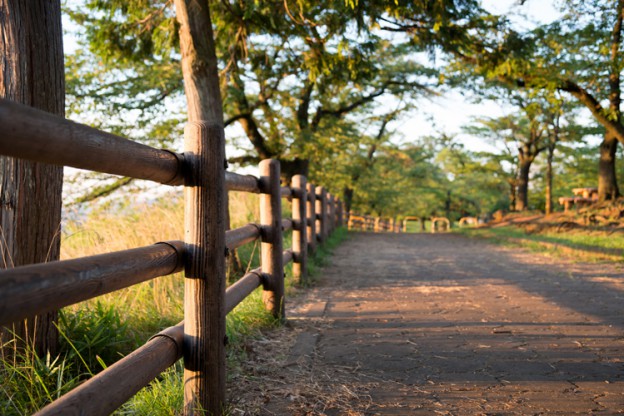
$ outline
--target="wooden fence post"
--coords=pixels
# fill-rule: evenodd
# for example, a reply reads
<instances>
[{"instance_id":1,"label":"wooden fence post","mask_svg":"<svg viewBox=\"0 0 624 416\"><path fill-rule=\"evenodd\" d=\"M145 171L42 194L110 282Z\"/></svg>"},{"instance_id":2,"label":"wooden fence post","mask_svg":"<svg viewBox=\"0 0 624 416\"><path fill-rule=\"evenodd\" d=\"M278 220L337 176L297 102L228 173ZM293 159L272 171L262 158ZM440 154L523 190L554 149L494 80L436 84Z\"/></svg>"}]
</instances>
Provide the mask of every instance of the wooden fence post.
<instances>
[{"instance_id":1,"label":"wooden fence post","mask_svg":"<svg viewBox=\"0 0 624 416\"><path fill-rule=\"evenodd\" d=\"M337 219L338 223L338 227L343 227L344 225L344 213L341 200L338 200L338 211L337 215L338 217Z\"/></svg>"},{"instance_id":2,"label":"wooden fence post","mask_svg":"<svg viewBox=\"0 0 624 416\"><path fill-rule=\"evenodd\" d=\"M312 183L307 183L306 187L308 198L306 206L307 210L307 244L309 252L312 253L316 250L316 245L317 241L316 234L316 196L315 187Z\"/></svg>"},{"instance_id":3,"label":"wooden fence post","mask_svg":"<svg viewBox=\"0 0 624 416\"><path fill-rule=\"evenodd\" d=\"M306 177L302 175L294 175L291 182L291 187L293 191L292 204L293 229L292 236L293 264L293 277L301 284L305 284L307 280L307 198Z\"/></svg>"},{"instance_id":4,"label":"wooden fence post","mask_svg":"<svg viewBox=\"0 0 624 416\"><path fill-rule=\"evenodd\" d=\"M329 193L328 196L328 210L327 208L328 214L328 236L332 234L333 234L335 227L335 199L333 195L334 194Z\"/></svg>"},{"instance_id":5,"label":"wooden fence post","mask_svg":"<svg viewBox=\"0 0 624 416\"><path fill-rule=\"evenodd\" d=\"M324 231L325 231L327 238L331 233L331 199L332 195L330 192L326 192L326 202L325 207L326 223Z\"/></svg>"},{"instance_id":6,"label":"wooden fence post","mask_svg":"<svg viewBox=\"0 0 624 416\"><path fill-rule=\"evenodd\" d=\"M205 414L221 414L225 405L225 230L227 192L225 188L225 145L223 125L223 114L213 33L208 2L198 2L191 0L175 0L176 18L179 23L179 32L185 93L187 101L189 123L185 131L185 242L186 250L185 273L184 370L184 415Z\"/></svg>"},{"instance_id":7,"label":"wooden fence post","mask_svg":"<svg viewBox=\"0 0 624 416\"><path fill-rule=\"evenodd\" d=\"M316 207L317 221L316 231L318 238L318 240L321 244L325 242L327 238L327 194L325 188L318 186L316 188Z\"/></svg>"},{"instance_id":8,"label":"wooden fence post","mask_svg":"<svg viewBox=\"0 0 624 416\"><path fill-rule=\"evenodd\" d=\"M185 245L187 255L185 265L184 345L185 381L185 415L221 412L225 399L225 315L224 308L225 286L225 187L223 130L200 122L191 122L185 128L185 147L188 176L185 185Z\"/></svg>"},{"instance_id":9,"label":"wooden fence post","mask_svg":"<svg viewBox=\"0 0 624 416\"><path fill-rule=\"evenodd\" d=\"M265 280L264 284L263 301L267 309L271 311L274 317L283 320L285 319L284 308L284 280L283 257L283 247L280 182L280 166L279 161L272 159L260 161L260 185L261 189L260 202L260 221L262 228L261 259L261 265Z\"/></svg>"}]
</instances>

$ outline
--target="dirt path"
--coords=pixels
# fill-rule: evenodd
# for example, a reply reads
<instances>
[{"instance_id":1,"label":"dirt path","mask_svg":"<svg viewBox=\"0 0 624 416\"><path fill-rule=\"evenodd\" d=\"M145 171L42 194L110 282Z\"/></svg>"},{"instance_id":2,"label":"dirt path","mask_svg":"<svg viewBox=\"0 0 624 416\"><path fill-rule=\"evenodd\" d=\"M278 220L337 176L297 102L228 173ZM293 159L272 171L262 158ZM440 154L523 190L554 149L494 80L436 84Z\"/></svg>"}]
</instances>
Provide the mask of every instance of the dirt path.
<instances>
[{"instance_id":1,"label":"dirt path","mask_svg":"<svg viewBox=\"0 0 624 416\"><path fill-rule=\"evenodd\" d=\"M624 413L624 269L615 265L565 262L497 246L451 234L372 234L358 233L336 250L330 265L324 269L322 283L288 305L290 325L248 346L251 360L243 375L235 376L235 388L230 391L236 414L289 415L382 415L615 414Z\"/></svg>"}]
</instances>

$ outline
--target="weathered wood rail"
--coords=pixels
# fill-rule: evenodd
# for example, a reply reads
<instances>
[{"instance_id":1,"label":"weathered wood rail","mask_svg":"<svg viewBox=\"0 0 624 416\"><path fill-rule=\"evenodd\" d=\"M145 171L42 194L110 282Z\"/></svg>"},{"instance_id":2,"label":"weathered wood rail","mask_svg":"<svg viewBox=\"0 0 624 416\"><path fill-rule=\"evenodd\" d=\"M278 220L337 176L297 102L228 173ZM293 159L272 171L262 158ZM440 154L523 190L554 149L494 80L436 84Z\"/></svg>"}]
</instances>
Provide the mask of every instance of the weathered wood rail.
<instances>
[{"instance_id":1,"label":"weathered wood rail","mask_svg":"<svg viewBox=\"0 0 624 416\"><path fill-rule=\"evenodd\" d=\"M335 229L343 226L343 204L321 187L308 183L305 177L297 174L288 187L280 186L280 166L277 160L265 160L260 163L260 177L241 175L227 171L222 160L199 163L198 159L209 157L206 149L179 153L154 148L0 98L0 154L36 161L149 180L166 185L184 185L186 193L192 196L198 187L219 186L220 176L227 191L240 191L260 194L260 218L258 223L227 231L223 222L207 220L196 215L185 219L186 241L158 242L150 246L76 259L24 266L0 271L0 326L86 300L158 277L185 270L186 281L192 285L211 284L218 289L216 301L185 290L185 321L159 332L140 348L39 411L38 415L76 414L103 415L111 413L184 355L185 362L185 386L189 376L205 378L218 373L225 364L225 356L219 351L202 356L188 344L214 344L222 350L224 339L210 339L210 334L225 334L225 315L261 285L264 303L275 317L284 319L284 266L293 261L293 277L303 283L307 278L307 255L327 240ZM201 252L220 263L230 250L261 239L261 267L249 272L225 290L225 268L216 266L208 284L195 274L197 254ZM226 208L217 193L207 192L213 203L212 211L217 218ZM187 139L206 133L204 126L191 123L186 132ZM282 218L282 198L291 200L292 218ZM283 232L292 229L292 248L283 250ZM220 391L225 391L224 378L215 376L212 387ZM217 306L205 313L205 302L214 302ZM191 414L198 409L187 409L188 400L184 410ZM206 331L190 330L207 325Z\"/></svg>"}]
</instances>

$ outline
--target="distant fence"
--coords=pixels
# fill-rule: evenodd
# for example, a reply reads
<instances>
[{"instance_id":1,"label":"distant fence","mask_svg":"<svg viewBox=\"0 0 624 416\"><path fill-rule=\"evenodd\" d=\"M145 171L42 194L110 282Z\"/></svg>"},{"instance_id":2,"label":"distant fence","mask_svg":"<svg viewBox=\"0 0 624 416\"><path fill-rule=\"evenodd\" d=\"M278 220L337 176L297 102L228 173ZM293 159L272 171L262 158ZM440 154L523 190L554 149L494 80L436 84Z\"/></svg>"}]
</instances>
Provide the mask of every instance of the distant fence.
<instances>
[{"instance_id":1,"label":"distant fence","mask_svg":"<svg viewBox=\"0 0 624 416\"><path fill-rule=\"evenodd\" d=\"M424 230L424 227L423 218L415 216L408 216L403 219L403 232L407 232L407 225L409 222L418 221L421 225L421 229Z\"/></svg>"},{"instance_id":2,"label":"distant fence","mask_svg":"<svg viewBox=\"0 0 624 416\"><path fill-rule=\"evenodd\" d=\"M349 213L347 224L349 230L369 231L376 232L393 232L397 233L402 231L399 223L394 218L388 219L366 215L361 215Z\"/></svg>"},{"instance_id":3,"label":"distant fence","mask_svg":"<svg viewBox=\"0 0 624 416\"><path fill-rule=\"evenodd\" d=\"M204 303L214 301L219 307L214 315L197 317L197 321L187 324L208 326L204 333L186 334L184 321L153 336L146 344L39 411L38 415L67 414L105 415L111 413L183 356L192 363L209 361L212 357L194 356L189 352L188 342L223 345L223 340L207 339L211 330L225 327L225 315L259 286L263 286L265 306L277 317L284 318L284 266L292 261L294 278L305 281L307 274L307 254L323 243L336 228L343 225L343 205L322 187L313 185L300 175L293 177L290 187L280 187L280 166L277 160L265 160L260 163L260 178L225 171L223 161L218 161L216 187L221 176L227 191L242 191L260 194L260 222L225 232L225 225L197 218L186 220L186 233L190 235L189 240L160 242L150 246L76 259L24 266L0 271L0 325L6 325L29 317L83 301L155 278L186 270L187 280L197 280L190 270L197 266L190 259L192 252L209 251L208 256L225 257L228 251L259 239L261 243L261 267L251 271L222 292L220 299L185 297L185 317L188 310L200 310ZM157 149L0 98L0 154L40 162L61 165L148 180L169 185L184 185L191 193L201 172L189 168L191 156ZM292 218L282 218L282 197L292 202ZM283 231L293 229L291 249L283 250ZM200 378L210 377L210 371L198 364L195 375ZM209 278L216 279L225 287L225 276L224 270ZM215 380L215 389L224 389L224 380ZM219 363L209 363L217 366L226 364L222 355ZM197 235L208 236L203 241Z\"/></svg>"}]
</instances>

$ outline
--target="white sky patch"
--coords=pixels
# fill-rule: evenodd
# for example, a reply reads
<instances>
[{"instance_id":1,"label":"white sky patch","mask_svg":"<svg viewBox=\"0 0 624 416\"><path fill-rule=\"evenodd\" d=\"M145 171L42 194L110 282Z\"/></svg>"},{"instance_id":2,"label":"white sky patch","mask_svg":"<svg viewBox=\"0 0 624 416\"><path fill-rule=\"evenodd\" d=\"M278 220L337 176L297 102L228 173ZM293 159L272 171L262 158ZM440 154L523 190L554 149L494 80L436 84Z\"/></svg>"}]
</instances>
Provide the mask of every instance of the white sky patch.
<instances>
[{"instance_id":1,"label":"white sky patch","mask_svg":"<svg viewBox=\"0 0 624 416\"><path fill-rule=\"evenodd\" d=\"M462 128L470 124L473 119L481 117L498 117L508 113L510 109L504 109L499 104L489 101L474 103L467 97L463 96L459 91L455 90L447 93L440 97L419 100L418 107L411 118L407 120L400 126L399 130L408 141L421 136L446 134L457 136L467 149L475 151L495 151L495 148L477 137L463 133ZM561 15L556 7L555 0L528 0L522 5L516 0L483 0L482 4L485 9L494 14L504 15L508 16L519 30L528 30L539 24L547 24L557 19Z\"/></svg>"}]
</instances>

